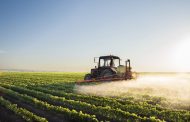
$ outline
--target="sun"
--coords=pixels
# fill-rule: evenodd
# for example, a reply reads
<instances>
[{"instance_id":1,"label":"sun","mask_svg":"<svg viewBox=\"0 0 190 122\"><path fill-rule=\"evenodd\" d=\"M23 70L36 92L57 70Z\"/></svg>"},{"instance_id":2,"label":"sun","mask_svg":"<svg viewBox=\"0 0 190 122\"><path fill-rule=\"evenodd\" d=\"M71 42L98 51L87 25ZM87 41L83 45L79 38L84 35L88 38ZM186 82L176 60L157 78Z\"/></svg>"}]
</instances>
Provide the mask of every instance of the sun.
<instances>
[{"instance_id":1,"label":"sun","mask_svg":"<svg viewBox=\"0 0 190 122\"><path fill-rule=\"evenodd\" d=\"M173 52L174 52L173 55L173 61L172 61L175 68L177 68L177 71L182 72L190 72L190 36L187 37L181 41L177 43Z\"/></svg>"}]
</instances>

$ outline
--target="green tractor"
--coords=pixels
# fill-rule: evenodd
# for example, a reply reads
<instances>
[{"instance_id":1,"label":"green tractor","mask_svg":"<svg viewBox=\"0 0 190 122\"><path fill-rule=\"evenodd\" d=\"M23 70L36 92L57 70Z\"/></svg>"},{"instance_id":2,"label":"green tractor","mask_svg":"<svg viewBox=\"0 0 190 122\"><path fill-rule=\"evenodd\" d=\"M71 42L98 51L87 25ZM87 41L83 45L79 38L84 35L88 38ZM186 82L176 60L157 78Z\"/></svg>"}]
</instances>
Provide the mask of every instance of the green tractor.
<instances>
[{"instance_id":1,"label":"green tractor","mask_svg":"<svg viewBox=\"0 0 190 122\"><path fill-rule=\"evenodd\" d=\"M98 58L94 58L94 62L98 64L98 66L93 69L91 69L91 73L85 75L84 80L85 81L89 82L92 81L110 81L125 80L129 80L134 78L132 74L133 74L131 70L132 69L130 65L130 60L125 61L125 65L121 65L121 59L117 56L110 55L108 56L100 56L98 59L98 61L95 60Z\"/></svg>"}]
</instances>

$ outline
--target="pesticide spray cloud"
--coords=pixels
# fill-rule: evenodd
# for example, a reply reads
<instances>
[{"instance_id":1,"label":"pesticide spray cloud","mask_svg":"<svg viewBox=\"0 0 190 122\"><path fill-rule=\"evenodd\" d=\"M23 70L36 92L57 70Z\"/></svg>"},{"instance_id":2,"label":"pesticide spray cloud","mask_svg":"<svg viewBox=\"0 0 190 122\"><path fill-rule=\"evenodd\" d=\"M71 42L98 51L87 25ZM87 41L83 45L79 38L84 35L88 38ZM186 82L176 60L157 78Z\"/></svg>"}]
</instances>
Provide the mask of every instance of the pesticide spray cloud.
<instances>
[{"instance_id":1,"label":"pesticide spray cloud","mask_svg":"<svg viewBox=\"0 0 190 122\"><path fill-rule=\"evenodd\" d=\"M148 74L144 75L140 75L136 80L126 81L108 82L102 83L95 85L77 85L75 88L76 92L84 94L98 95L101 96L125 96L132 95L130 96L142 95L146 95L162 97L172 101L182 101L186 103L190 104L190 74L172 74L168 75L164 74L157 74L155 75L151 74Z\"/></svg>"}]
</instances>

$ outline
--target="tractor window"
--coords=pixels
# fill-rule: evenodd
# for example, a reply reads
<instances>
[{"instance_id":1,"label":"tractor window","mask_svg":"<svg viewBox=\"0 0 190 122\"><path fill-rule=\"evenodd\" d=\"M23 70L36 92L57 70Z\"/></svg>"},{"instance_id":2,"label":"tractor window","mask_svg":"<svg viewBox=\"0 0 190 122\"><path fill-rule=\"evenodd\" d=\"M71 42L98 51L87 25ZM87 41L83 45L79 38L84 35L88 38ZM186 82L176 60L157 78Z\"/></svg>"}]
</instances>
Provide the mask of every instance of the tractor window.
<instances>
[{"instance_id":1,"label":"tractor window","mask_svg":"<svg viewBox=\"0 0 190 122\"><path fill-rule=\"evenodd\" d=\"M100 63L99 61L100 65L100 67L103 67L104 65L104 59L100 59Z\"/></svg>"},{"instance_id":2,"label":"tractor window","mask_svg":"<svg viewBox=\"0 0 190 122\"><path fill-rule=\"evenodd\" d=\"M120 63L118 62L120 62L119 59L113 59L111 62L111 59L100 59L99 66L102 67L111 67L109 66L114 67L118 67Z\"/></svg>"},{"instance_id":3,"label":"tractor window","mask_svg":"<svg viewBox=\"0 0 190 122\"><path fill-rule=\"evenodd\" d=\"M114 59L114 67L118 67L120 64L120 63L119 59Z\"/></svg>"},{"instance_id":4,"label":"tractor window","mask_svg":"<svg viewBox=\"0 0 190 122\"><path fill-rule=\"evenodd\" d=\"M110 59L106 59L108 60L105 60L105 66L110 66L111 59L110 61Z\"/></svg>"},{"instance_id":5,"label":"tractor window","mask_svg":"<svg viewBox=\"0 0 190 122\"><path fill-rule=\"evenodd\" d=\"M100 67L102 67L107 66L105 67L110 66L110 64L111 60L109 59L100 59Z\"/></svg>"}]
</instances>

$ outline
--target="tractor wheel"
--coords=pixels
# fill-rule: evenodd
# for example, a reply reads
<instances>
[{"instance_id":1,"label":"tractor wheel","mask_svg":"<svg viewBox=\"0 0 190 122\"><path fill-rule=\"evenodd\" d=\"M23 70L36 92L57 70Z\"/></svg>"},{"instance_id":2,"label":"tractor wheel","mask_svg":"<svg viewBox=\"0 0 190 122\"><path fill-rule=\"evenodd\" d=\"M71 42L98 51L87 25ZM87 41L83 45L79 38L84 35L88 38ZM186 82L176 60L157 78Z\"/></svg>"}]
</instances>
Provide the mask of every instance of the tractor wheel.
<instances>
[{"instance_id":1,"label":"tractor wheel","mask_svg":"<svg viewBox=\"0 0 190 122\"><path fill-rule=\"evenodd\" d=\"M101 77L108 77L114 75L114 74L111 70L107 69L105 70L101 73Z\"/></svg>"},{"instance_id":2,"label":"tractor wheel","mask_svg":"<svg viewBox=\"0 0 190 122\"><path fill-rule=\"evenodd\" d=\"M86 74L84 78L84 80L91 80L92 79L91 74Z\"/></svg>"}]
</instances>

